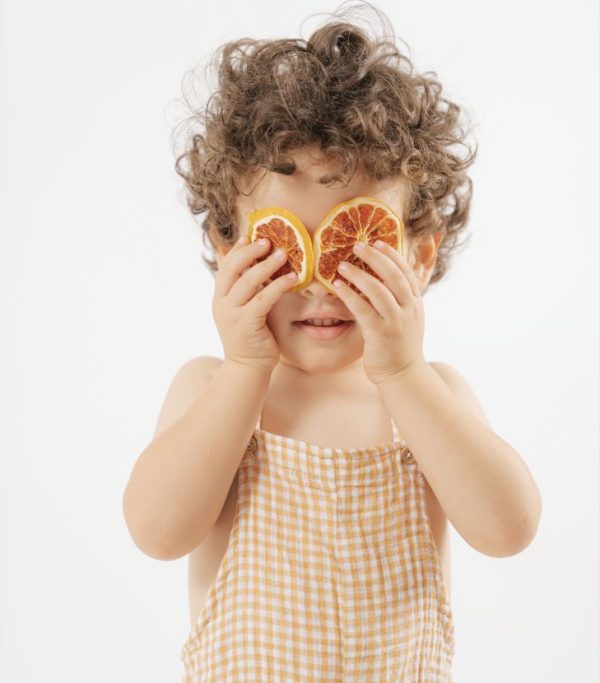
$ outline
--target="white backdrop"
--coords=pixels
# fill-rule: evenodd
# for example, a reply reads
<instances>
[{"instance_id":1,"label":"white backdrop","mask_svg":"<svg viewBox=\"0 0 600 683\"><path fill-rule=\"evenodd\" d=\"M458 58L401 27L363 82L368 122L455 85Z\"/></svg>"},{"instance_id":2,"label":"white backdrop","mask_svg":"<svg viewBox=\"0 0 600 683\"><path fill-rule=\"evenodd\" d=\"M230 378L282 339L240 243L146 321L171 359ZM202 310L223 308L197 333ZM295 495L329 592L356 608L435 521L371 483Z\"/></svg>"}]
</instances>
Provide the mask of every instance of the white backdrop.
<instances>
[{"instance_id":1,"label":"white backdrop","mask_svg":"<svg viewBox=\"0 0 600 683\"><path fill-rule=\"evenodd\" d=\"M180 681L179 650L188 632L187 560L159 561L144 555L130 539L122 514L122 495L133 463L150 440L162 400L176 370L194 355L223 355L210 310L213 280L201 261L200 229L185 206L181 179L176 175L170 135L181 116L181 85L185 70L204 63L222 42L241 37L307 37L322 19L304 21L311 13L333 11L338 3L312 0L294 8L279 2L118 2L88 3L3 0L0 4L0 179L2 346L2 453L0 479L0 679L5 683L140 681ZM388 0L374 3L388 15L419 70L436 70L448 94L469 110L481 150L471 173L475 184L470 247L457 258L449 276L426 294L425 358L450 363L464 375L481 400L493 429L516 448L530 467L543 496L543 512L537 537L524 552L509 558L490 558L475 551L452 529L452 602L456 626L455 683L590 683L598 680L598 275L598 6L593 0L486 3L470 0L401 3Z\"/></svg>"}]
</instances>

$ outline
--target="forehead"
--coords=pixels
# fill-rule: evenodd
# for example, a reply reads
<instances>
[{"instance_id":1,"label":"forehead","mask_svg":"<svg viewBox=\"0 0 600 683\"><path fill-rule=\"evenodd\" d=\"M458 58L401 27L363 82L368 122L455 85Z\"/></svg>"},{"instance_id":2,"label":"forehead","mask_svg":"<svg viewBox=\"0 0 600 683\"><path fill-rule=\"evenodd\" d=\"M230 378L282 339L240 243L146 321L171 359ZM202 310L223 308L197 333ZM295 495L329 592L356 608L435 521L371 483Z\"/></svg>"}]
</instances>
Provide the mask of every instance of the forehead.
<instances>
[{"instance_id":1,"label":"forehead","mask_svg":"<svg viewBox=\"0 0 600 683\"><path fill-rule=\"evenodd\" d=\"M247 213L256 209L272 206L280 206L296 214L311 234L330 209L342 202L361 195L369 196L383 201L396 211L406 223L409 185L407 181L399 177L382 181L368 177L359 169L345 186L340 180L328 188L326 184L339 169L339 165L325 158L323 154L312 147L289 152L288 156L294 161L296 168L291 175L261 169L241 179L240 190L244 193L238 196L236 202L238 218L244 226Z\"/></svg>"}]
</instances>

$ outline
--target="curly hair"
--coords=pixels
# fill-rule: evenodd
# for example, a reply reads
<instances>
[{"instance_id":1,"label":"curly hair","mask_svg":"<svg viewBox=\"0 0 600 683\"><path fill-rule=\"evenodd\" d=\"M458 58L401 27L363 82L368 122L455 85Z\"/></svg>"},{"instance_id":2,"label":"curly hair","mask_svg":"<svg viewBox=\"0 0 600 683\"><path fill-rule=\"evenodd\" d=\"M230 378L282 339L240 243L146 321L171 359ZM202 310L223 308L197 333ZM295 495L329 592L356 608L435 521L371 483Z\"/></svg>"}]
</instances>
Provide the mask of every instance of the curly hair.
<instances>
[{"instance_id":1,"label":"curly hair","mask_svg":"<svg viewBox=\"0 0 600 683\"><path fill-rule=\"evenodd\" d=\"M211 63L218 68L218 87L207 100L204 113L192 106L192 115L183 122L188 132L183 153L176 157L175 170L186 182L188 207L193 215L207 212L202 225L204 245L232 245L237 238L236 197L241 194L238 181L249 172L262 169L291 175L295 169L293 159L285 154L307 145L318 145L327 160L340 160L339 172L321 181L328 186L349 180L358 167L377 181L401 176L410 182L406 226L408 238L443 232L429 285L439 280L447 271L451 255L457 251L459 235L467 226L472 195L472 179L465 173L478 152L466 143L466 132L460 120L461 107L442 96L442 87L435 72L416 73L410 59L397 48L394 35L370 38L361 28L334 14L334 20L313 32L309 39L259 40L244 38L223 44L215 53ZM217 261L201 256L213 275L217 272ZM452 147L457 145L467 148L466 158L461 158Z\"/></svg>"}]
</instances>

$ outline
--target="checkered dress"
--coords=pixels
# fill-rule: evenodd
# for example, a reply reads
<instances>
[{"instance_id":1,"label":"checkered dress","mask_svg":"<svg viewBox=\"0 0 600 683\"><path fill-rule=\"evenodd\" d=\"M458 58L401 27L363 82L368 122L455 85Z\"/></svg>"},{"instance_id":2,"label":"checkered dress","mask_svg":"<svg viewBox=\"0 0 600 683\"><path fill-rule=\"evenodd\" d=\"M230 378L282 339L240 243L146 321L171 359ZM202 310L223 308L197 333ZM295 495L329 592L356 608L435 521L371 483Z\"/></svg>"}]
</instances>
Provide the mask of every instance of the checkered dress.
<instances>
[{"instance_id":1,"label":"checkered dress","mask_svg":"<svg viewBox=\"0 0 600 683\"><path fill-rule=\"evenodd\" d=\"M423 474L393 422L394 442L366 448L327 448L262 430L259 421L239 467L237 505L227 548L202 609L180 652L185 671L181 683L344 682L451 683L454 640L453 617L428 517Z\"/></svg>"}]
</instances>

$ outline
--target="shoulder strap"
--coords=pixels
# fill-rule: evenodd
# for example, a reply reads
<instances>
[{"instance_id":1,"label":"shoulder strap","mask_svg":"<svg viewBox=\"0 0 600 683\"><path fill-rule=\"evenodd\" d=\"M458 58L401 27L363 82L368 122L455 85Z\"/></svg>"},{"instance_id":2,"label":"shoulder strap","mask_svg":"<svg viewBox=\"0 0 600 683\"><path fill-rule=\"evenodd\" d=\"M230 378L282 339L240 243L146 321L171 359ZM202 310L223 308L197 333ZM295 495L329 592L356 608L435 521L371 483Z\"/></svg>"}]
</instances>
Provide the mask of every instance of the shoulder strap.
<instances>
[{"instance_id":1,"label":"shoulder strap","mask_svg":"<svg viewBox=\"0 0 600 683\"><path fill-rule=\"evenodd\" d=\"M396 442L402 443L403 445L406 443L405 441L400 434L394 421L392 417L391 419L392 428L393 436L393 441Z\"/></svg>"}]
</instances>

